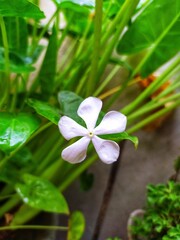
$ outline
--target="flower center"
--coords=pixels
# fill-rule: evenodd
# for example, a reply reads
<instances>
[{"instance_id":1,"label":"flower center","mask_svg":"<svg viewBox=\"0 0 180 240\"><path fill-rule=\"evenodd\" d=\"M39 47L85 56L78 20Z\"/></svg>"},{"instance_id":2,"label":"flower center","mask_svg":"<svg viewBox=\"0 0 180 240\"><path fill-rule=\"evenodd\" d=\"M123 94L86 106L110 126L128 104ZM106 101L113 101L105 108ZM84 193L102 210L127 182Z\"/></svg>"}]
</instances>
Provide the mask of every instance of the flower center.
<instances>
[{"instance_id":1,"label":"flower center","mask_svg":"<svg viewBox=\"0 0 180 240\"><path fill-rule=\"evenodd\" d=\"M94 134L91 130L89 133L89 137L91 138L95 135Z\"/></svg>"}]
</instances>

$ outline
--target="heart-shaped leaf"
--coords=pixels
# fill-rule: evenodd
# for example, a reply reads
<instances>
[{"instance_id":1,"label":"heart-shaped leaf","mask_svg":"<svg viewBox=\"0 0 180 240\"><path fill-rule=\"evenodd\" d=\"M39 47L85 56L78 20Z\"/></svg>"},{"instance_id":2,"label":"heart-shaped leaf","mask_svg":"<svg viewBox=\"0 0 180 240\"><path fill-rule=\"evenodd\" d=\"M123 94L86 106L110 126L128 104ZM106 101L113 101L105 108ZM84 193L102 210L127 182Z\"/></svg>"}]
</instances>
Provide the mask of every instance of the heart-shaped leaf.
<instances>
[{"instance_id":1,"label":"heart-shaped leaf","mask_svg":"<svg viewBox=\"0 0 180 240\"><path fill-rule=\"evenodd\" d=\"M52 183L45 179L28 174L24 174L22 177L23 183L17 183L15 187L17 192L21 197L24 202L25 203L31 207L50 212L62 213L63 214L68 214L69 212L68 206L66 201L64 197L59 191Z\"/></svg>"},{"instance_id":2,"label":"heart-shaped leaf","mask_svg":"<svg viewBox=\"0 0 180 240\"><path fill-rule=\"evenodd\" d=\"M145 9L136 19L131 25L128 30L120 41L117 49L120 54L134 54L142 52L144 50L145 55L141 69L138 69L143 76L147 76L178 53L180 49L180 30L179 32L180 24L180 1L178 0L167 1L161 0L153 0Z\"/></svg>"},{"instance_id":3,"label":"heart-shaped leaf","mask_svg":"<svg viewBox=\"0 0 180 240\"><path fill-rule=\"evenodd\" d=\"M26 56L27 52L28 40L28 36L27 23L25 19L17 17L4 17L5 26L6 28L8 45L9 51L14 52L23 56ZM0 31L0 46L4 47L2 33Z\"/></svg>"},{"instance_id":4,"label":"heart-shaped leaf","mask_svg":"<svg viewBox=\"0 0 180 240\"><path fill-rule=\"evenodd\" d=\"M24 17L38 19L44 18L44 13L35 5L26 0L0 0L0 16L9 16Z\"/></svg>"},{"instance_id":5,"label":"heart-shaped leaf","mask_svg":"<svg viewBox=\"0 0 180 240\"><path fill-rule=\"evenodd\" d=\"M48 103L44 102L34 99L28 99L27 102L29 106L33 107L38 114L44 117L52 122L57 125L60 118L60 113L59 109L58 109L54 107L49 105Z\"/></svg>"},{"instance_id":6,"label":"heart-shaped leaf","mask_svg":"<svg viewBox=\"0 0 180 240\"><path fill-rule=\"evenodd\" d=\"M14 114L12 113L0 112L0 149L5 152L10 152L14 150L23 144L40 125L40 120L35 117L35 116L25 113Z\"/></svg>"}]
</instances>

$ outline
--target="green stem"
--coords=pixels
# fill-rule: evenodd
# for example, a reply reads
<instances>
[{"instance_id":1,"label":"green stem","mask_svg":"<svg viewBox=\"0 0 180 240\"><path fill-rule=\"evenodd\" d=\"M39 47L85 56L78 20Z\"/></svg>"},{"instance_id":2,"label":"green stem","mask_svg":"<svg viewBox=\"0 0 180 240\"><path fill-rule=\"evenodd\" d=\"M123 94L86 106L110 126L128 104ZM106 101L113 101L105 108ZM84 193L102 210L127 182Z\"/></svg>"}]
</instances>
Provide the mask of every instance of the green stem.
<instances>
[{"instance_id":1,"label":"green stem","mask_svg":"<svg viewBox=\"0 0 180 240\"><path fill-rule=\"evenodd\" d=\"M85 161L75 169L74 169L70 172L68 173L68 177L66 177L64 181L59 185L59 189L62 193L79 175L80 177L80 175L84 170L88 169L97 158L97 156L95 155L90 158L90 159Z\"/></svg>"},{"instance_id":2,"label":"green stem","mask_svg":"<svg viewBox=\"0 0 180 240\"><path fill-rule=\"evenodd\" d=\"M43 27L43 29L37 38L35 42L34 40L34 44L33 47L31 51L31 54L34 52L40 40L41 40L48 29L51 23L56 16L59 12L59 9L57 9L51 17L47 24Z\"/></svg>"},{"instance_id":3,"label":"green stem","mask_svg":"<svg viewBox=\"0 0 180 240\"><path fill-rule=\"evenodd\" d=\"M64 226L56 226L40 225L20 225L14 226L15 225L11 226L0 227L0 231L11 230L26 229L32 229L51 230L67 231L68 231L68 227Z\"/></svg>"},{"instance_id":4,"label":"green stem","mask_svg":"<svg viewBox=\"0 0 180 240\"><path fill-rule=\"evenodd\" d=\"M47 155L40 165L39 165L37 173L41 172L48 164L52 159L55 154L60 147L63 141L63 139L60 140L62 141L58 141L56 142L51 150Z\"/></svg>"},{"instance_id":5,"label":"green stem","mask_svg":"<svg viewBox=\"0 0 180 240\"><path fill-rule=\"evenodd\" d=\"M11 112L13 112L15 110L17 99L18 90L19 86L19 79L18 81L19 75L17 75L14 80L14 86L15 84L14 91L11 104L10 111Z\"/></svg>"},{"instance_id":6,"label":"green stem","mask_svg":"<svg viewBox=\"0 0 180 240\"><path fill-rule=\"evenodd\" d=\"M119 70L120 66L116 65L115 65L113 69L102 83L95 92L94 95L94 96L98 96L107 85L113 78Z\"/></svg>"},{"instance_id":7,"label":"green stem","mask_svg":"<svg viewBox=\"0 0 180 240\"><path fill-rule=\"evenodd\" d=\"M141 101L142 102L154 92L163 84L168 80L167 78L169 77L177 66L179 66L180 60L180 58L177 58L160 76L152 83L132 102L124 108L121 110L125 115L129 115L129 113L133 111L136 107L140 105Z\"/></svg>"},{"instance_id":8,"label":"green stem","mask_svg":"<svg viewBox=\"0 0 180 240\"><path fill-rule=\"evenodd\" d=\"M0 102L0 108L4 103L5 101L8 102L10 90L10 64L9 53L9 49L7 33L5 23L3 17L0 16L0 24L2 35L2 40L4 48L4 52L5 60L4 64L5 66L5 73L4 78L5 78L3 83L4 93L2 98Z\"/></svg>"},{"instance_id":9,"label":"green stem","mask_svg":"<svg viewBox=\"0 0 180 240\"><path fill-rule=\"evenodd\" d=\"M92 59L91 66L91 70L87 85L87 96L91 95L94 90L95 81L97 73L99 63L99 59L101 50L101 44L100 46L101 38L102 18L102 13L103 1L101 0L96 0L95 13L95 18L94 35L94 42Z\"/></svg>"},{"instance_id":10,"label":"green stem","mask_svg":"<svg viewBox=\"0 0 180 240\"><path fill-rule=\"evenodd\" d=\"M5 204L1 205L0 212L0 217L1 217L7 212L11 209L15 207L17 204L21 202L21 201L20 197L16 194L15 193L14 197L5 202Z\"/></svg>"},{"instance_id":11,"label":"green stem","mask_svg":"<svg viewBox=\"0 0 180 240\"><path fill-rule=\"evenodd\" d=\"M110 28L105 35L103 40L102 41L102 47L104 47L105 51L103 55L99 66L98 73L95 80L100 79L100 77L104 71L107 64L112 54L114 47L116 44L119 38L119 37L127 24L129 20L132 16L137 5L139 1L140 0L126 0L122 7L121 8L117 16L114 20L111 27ZM115 32L115 33L111 40L110 38L110 37L113 32L114 30ZM105 44L106 42L107 46L105 49ZM107 43L107 40L110 39L110 41Z\"/></svg>"},{"instance_id":12,"label":"green stem","mask_svg":"<svg viewBox=\"0 0 180 240\"><path fill-rule=\"evenodd\" d=\"M158 102L153 103L155 102L153 101L147 104L143 105L143 107L133 113L128 116L128 121L132 121L130 120L137 118L146 113L151 112L151 111L163 106L167 104L165 103L172 104L173 101L180 98L180 92L179 94L175 94L162 100Z\"/></svg>"},{"instance_id":13,"label":"green stem","mask_svg":"<svg viewBox=\"0 0 180 240\"><path fill-rule=\"evenodd\" d=\"M9 52L9 48L7 35L5 23L3 17L0 16L0 23L2 35L2 39L4 48L5 64L5 70L7 75L9 75L10 71L10 67Z\"/></svg>"},{"instance_id":14,"label":"green stem","mask_svg":"<svg viewBox=\"0 0 180 240\"><path fill-rule=\"evenodd\" d=\"M175 81L172 83L170 83L170 86L165 89L153 99L157 101L158 100L159 100L164 97L168 95L168 94L172 94L173 92L174 91L180 87L180 81L179 83L180 78L177 78L176 81Z\"/></svg>"},{"instance_id":15,"label":"green stem","mask_svg":"<svg viewBox=\"0 0 180 240\"><path fill-rule=\"evenodd\" d=\"M180 101L176 101L173 105L172 103L169 107L164 108L161 110L153 114L145 119L134 125L134 126L127 130L128 133L130 134L134 132L135 132L151 122L156 119L162 116L176 108L180 105Z\"/></svg>"}]
</instances>

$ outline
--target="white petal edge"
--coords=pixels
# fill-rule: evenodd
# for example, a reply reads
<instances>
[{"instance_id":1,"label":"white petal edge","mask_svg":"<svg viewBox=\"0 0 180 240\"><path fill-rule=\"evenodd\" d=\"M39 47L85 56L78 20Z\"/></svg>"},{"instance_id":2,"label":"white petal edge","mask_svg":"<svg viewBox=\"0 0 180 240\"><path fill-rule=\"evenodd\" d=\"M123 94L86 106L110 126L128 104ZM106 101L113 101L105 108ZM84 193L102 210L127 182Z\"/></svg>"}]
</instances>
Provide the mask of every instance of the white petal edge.
<instances>
[{"instance_id":1,"label":"white petal edge","mask_svg":"<svg viewBox=\"0 0 180 240\"><path fill-rule=\"evenodd\" d=\"M118 158L120 153L120 148L118 144L116 142L108 140L104 140L96 136L95 135L92 139L93 144L99 157L101 160L102 161L107 164L110 164L116 161L117 161Z\"/></svg>"},{"instance_id":2,"label":"white petal edge","mask_svg":"<svg viewBox=\"0 0 180 240\"><path fill-rule=\"evenodd\" d=\"M126 127L127 121L127 120L126 116L119 112L115 111L110 111L104 116L101 122L94 130L94 134L98 135L107 134L119 133L124 131Z\"/></svg>"},{"instance_id":3,"label":"white petal edge","mask_svg":"<svg viewBox=\"0 0 180 240\"><path fill-rule=\"evenodd\" d=\"M102 101L100 99L93 97L89 97L85 99L80 105L77 112L80 117L84 120L89 131L91 131L93 130L95 126L100 112L102 107Z\"/></svg>"},{"instance_id":4,"label":"white petal edge","mask_svg":"<svg viewBox=\"0 0 180 240\"><path fill-rule=\"evenodd\" d=\"M88 133L87 129L80 125L72 119L66 116L62 116L58 123L58 126L61 133L66 140L69 140L75 137L80 136L84 136L88 134Z\"/></svg>"},{"instance_id":5,"label":"white petal edge","mask_svg":"<svg viewBox=\"0 0 180 240\"><path fill-rule=\"evenodd\" d=\"M86 157L87 150L90 140L90 138L86 137L84 137L74 143L63 150L61 155L63 159L69 162L74 164L77 163L82 162Z\"/></svg>"}]
</instances>

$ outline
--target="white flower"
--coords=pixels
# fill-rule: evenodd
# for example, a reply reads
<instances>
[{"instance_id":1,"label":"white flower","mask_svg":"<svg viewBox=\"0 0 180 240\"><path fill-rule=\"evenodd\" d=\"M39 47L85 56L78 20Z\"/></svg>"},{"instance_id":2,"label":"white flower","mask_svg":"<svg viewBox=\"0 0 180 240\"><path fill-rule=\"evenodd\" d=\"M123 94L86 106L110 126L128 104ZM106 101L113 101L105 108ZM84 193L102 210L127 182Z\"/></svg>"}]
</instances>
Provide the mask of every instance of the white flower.
<instances>
[{"instance_id":1,"label":"white flower","mask_svg":"<svg viewBox=\"0 0 180 240\"><path fill-rule=\"evenodd\" d=\"M83 119L86 124L87 128L80 125L72 119L66 116L62 116L58 124L61 133L65 139L69 140L75 137L81 136L83 137L62 151L62 158L67 161L71 163L77 163L83 161L86 157L87 149L91 140L99 157L102 161L108 164L113 162L117 160L120 152L119 146L116 142L108 140L104 140L96 135L101 135L117 133L123 132L125 129L127 121L126 116L116 111L111 111L106 114L103 118L100 124L97 127L96 124L97 120L102 107L102 102L100 99L93 97L88 97L81 103L78 109L77 114Z\"/></svg>"}]
</instances>

